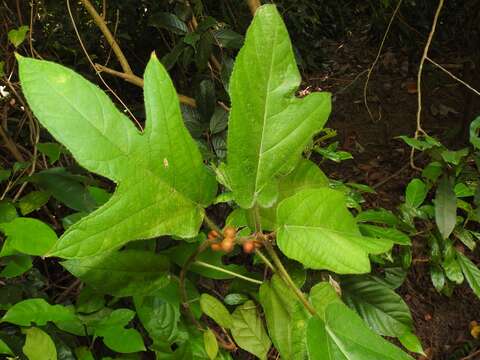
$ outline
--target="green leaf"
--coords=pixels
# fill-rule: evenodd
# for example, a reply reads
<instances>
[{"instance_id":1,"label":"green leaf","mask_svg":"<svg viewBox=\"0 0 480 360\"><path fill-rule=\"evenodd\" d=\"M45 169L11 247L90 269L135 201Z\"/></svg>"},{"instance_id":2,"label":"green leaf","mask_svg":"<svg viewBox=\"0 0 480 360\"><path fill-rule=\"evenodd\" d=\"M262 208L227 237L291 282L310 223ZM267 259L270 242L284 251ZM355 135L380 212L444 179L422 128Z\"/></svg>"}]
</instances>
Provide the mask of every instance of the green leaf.
<instances>
[{"instance_id":1,"label":"green leaf","mask_svg":"<svg viewBox=\"0 0 480 360\"><path fill-rule=\"evenodd\" d=\"M329 180L316 164L309 160L302 158L298 163L294 170L286 176L279 179L279 193L277 203L281 202L284 199L304 189L317 188L322 188L328 186ZM259 212L261 219L262 228L265 230L273 230L277 227L276 220L277 205L267 208L259 208ZM255 228L254 219L250 217L248 225L252 228Z\"/></svg>"},{"instance_id":2,"label":"green leaf","mask_svg":"<svg viewBox=\"0 0 480 360\"><path fill-rule=\"evenodd\" d=\"M302 359L306 358L306 324L310 316L304 307L299 301L295 294L284 284L280 278L274 275L270 282L264 282L260 288L260 302L264 310L268 331L274 345L279 352L282 359Z\"/></svg>"},{"instance_id":3,"label":"green leaf","mask_svg":"<svg viewBox=\"0 0 480 360\"><path fill-rule=\"evenodd\" d=\"M359 317L356 313L343 304L336 302L326 306L324 322L318 317L312 317L309 321L307 328L307 343L309 358L311 360L371 360L375 359L388 360L414 360L410 356L403 352L392 344L370 330Z\"/></svg>"},{"instance_id":4,"label":"green leaf","mask_svg":"<svg viewBox=\"0 0 480 360\"><path fill-rule=\"evenodd\" d=\"M180 307L179 288L177 282L171 282L167 287L163 288L148 296L134 296L135 309L140 320L155 345L172 344L178 334L178 323L180 319Z\"/></svg>"},{"instance_id":5,"label":"green leaf","mask_svg":"<svg viewBox=\"0 0 480 360\"><path fill-rule=\"evenodd\" d=\"M79 211L89 212L95 209L96 205L94 200L83 184L84 177L69 173L66 169L61 167L59 168L52 168L35 173L29 180L33 182L49 192L57 200L72 209Z\"/></svg>"},{"instance_id":6,"label":"green leaf","mask_svg":"<svg viewBox=\"0 0 480 360\"><path fill-rule=\"evenodd\" d=\"M318 269L327 269L339 273L365 273L370 271L370 263L368 254L380 254L390 249L393 245L391 240L371 238L362 236L353 217L346 207L345 197L341 192L327 188L304 190L284 200L278 205L277 214L278 227L277 232L277 244L285 255L300 262L309 268Z\"/></svg>"},{"instance_id":7,"label":"green leaf","mask_svg":"<svg viewBox=\"0 0 480 360\"><path fill-rule=\"evenodd\" d=\"M456 197L453 188L453 179L452 179L445 176L440 179L436 192L434 204L435 206L435 220L440 233L444 239L448 238L455 226L456 222Z\"/></svg>"},{"instance_id":8,"label":"green leaf","mask_svg":"<svg viewBox=\"0 0 480 360\"><path fill-rule=\"evenodd\" d=\"M91 352L86 346L82 346L75 349L75 354L77 359L80 360L95 360L92 353Z\"/></svg>"},{"instance_id":9,"label":"green leaf","mask_svg":"<svg viewBox=\"0 0 480 360\"><path fill-rule=\"evenodd\" d=\"M310 293L310 301L317 312L319 317L324 320L325 316L325 312L328 305L335 302L342 303L342 301L339 296L334 287L330 283L326 282L320 282L311 288Z\"/></svg>"},{"instance_id":10,"label":"green leaf","mask_svg":"<svg viewBox=\"0 0 480 360\"><path fill-rule=\"evenodd\" d=\"M245 295L240 293L232 293L225 296L224 300L225 304L230 305L238 305L242 304L248 300L248 296Z\"/></svg>"},{"instance_id":11,"label":"green leaf","mask_svg":"<svg viewBox=\"0 0 480 360\"><path fill-rule=\"evenodd\" d=\"M29 27L25 25L24 25L22 26L21 26L17 29L13 29L8 32L8 40L16 47L18 47L25 40L27 32L29 31Z\"/></svg>"},{"instance_id":12,"label":"green leaf","mask_svg":"<svg viewBox=\"0 0 480 360\"><path fill-rule=\"evenodd\" d=\"M460 284L465 280L463 275L461 266L458 260L457 252L454 247L451 241L447 240L445 246L443 253L443 260L441 264L444 270L446 277L450 280L458 284Z\"/></svg>"},{"instance_id":13,"label":"green leaf","mask_svg":"<svg viewBox=\"0 0 480 360\"><path fill-rule=\"evenodd\" d=\"M218 324L222 327L226 329L230 329L233 324L233 319L230 313L223 304L223 303L214 297L206 293L202 293L200 297L200 305L202 310L205 314L211 318Z\"/></svg>"},{"instance_id":14,"label":"green leaf","mask_svg":"<svg viewBox=\"0 0 480 360\"><path fill-rule=\"evenodd\" d=\"M422 170L422 177L423 177L431 181L431 182L435 182L442 173L443 169L443 167L442 163L435 161L430 163Z\"/></svg>"},{"instance_id":15,"label":"green leaf","mask_svg":"<svg viewBox=\"0 0 480 360\"><path fill-rule=\"evenodd\" d=\"M71 308L68 308L61 305L51 305L43 299L36 298L34 299L29 299L21 301L10 308L2 318L0 322L6 322L22 326L29 326L33 323L39 326L46 325L49 321L53 322L74 321L76 317Z\"/></svg>"},{"instance_id":16,"label":"green leaf","mask_svg":"<svg viewBox=\"0 0 480 360\"><path fill-rule=\"evenodd\" d=\"M290 172L298 161L302 152L314 134L322 128L330 112L330 93L313 93L301 99L294 95L301 81L300 75L295 62L294 54L286 28L274 5L264 5L257 10L254 19L247 32L245 43L237 56L229 86L232 107L229 120L227 166L228 174L236 201L242 208L251 208L256 202L265 207L272 205L278 193L276 177Z\"/></svg>"},{"instance_id":17,"label":"green leaf","mask_svg":"<svg viewBox=\"0 0 480 360\"><path fill-rule=\"evenodd\" d=\"M11 256L7 261L7 264L0 273L0 277L8 278L12 278L21 275L32 268L32 259L30 256L22 255Z\"/></svg>"},{"instance_id":18,"label":"green leaf","mask_svg":"<svg viewBox=\"0 0 480 360\"><path fill-rule=\"evenodd\" d=\"M57 237L54 231L46 224L37 219L29 218L17 218L7 223L0 224L0 230L8 237L4 243L0 256L12 255L17 251L24 254L42 256L46 254L57 242Z\"/></svg>"},{"instance_id":19,"label":"green leaf","mask_svg":"<svg viewBox=\"0 0 480 360\"><path fill-rule=\"evenodd\" d=\"M226 129L228 122L228 113L223 108L219 107L217 107L213 115L210 120L210 131L212 134L216 134L221 132Z\"/></svg>"},{"instance_id":20,"label":"green leaf","mask_svg":"<svg viewBox=\"0 0 480 360\"><path fill-rule=\"evenodd\" d=\"M168 271L170 266L168 258L148 251L134 250L125 250L121 251L109 252L104 254L80 259L74 259L62 262L62 266L75 276L99 292L121 297L137 295L145 295L168 284L170 277Z\"/></svg>"},{"instance_id":21,"label":"green leaf","mask_svg":"<svg viewBox=\"0 0 480 360\"><path fill-rule=\"evenodd\" d=\"M0 354L14 355L12 351L8 345L1 339L0 340Z\"/></svg>"},{"instance_id":22,"label":"green leaf","mask_svg":"<svg viewBox=\"0 0 480 360\"><path fill-rule=\"evenodd\" d=\"M419 179L415 179L411 180L406 189L406 203L411 206L416 208L420 206L424 201L426 197L428 190L425 183Z\"/></svg>"},{"instance_id":23,"label":"green leaf","mask_svg":"<svg viewBox=\"0 0 480 360\"><path fill-rule=\"evenodd\" d=\"M231 330L232 336L239 347L253 354L262 360L266 360L268 352L271 346L271 342L266 332L261 319L257 311L255 303L250 300L239 306L238 306L233 313L233 322Z\"/></svg>"},{"instance_id":24,"label":"green leaf","mask_svg":"<svg viewBox=\"0 0 480 360\"><path fill-rule=\"evenodd\" d=\"M470 142L476 150L480 149L480 139L479 135L480 123L480 116L478 116L471 122L470 127Z\"/></svg>"},{"instance_id":25,"label":"green leaf","mask_svg":"<svg viewBox=\"0 0 480 360\"><path fill-rule=\"evenodd\" d=\"M444 161L453 165L459 165L462 158L468 155L469 151L468 147L457 151L445 150L441 152L441 155Z\"/></svg>"},{"instance_id":26,"label":"green leaf","mask_svg":"<svg viewBox=\"0 0 480 360\"><path fill-rule=\"evenodd\" d=\"M386 239L396 244L405 245L411 245L411 241L408 235L394 228L388 228L367 224L359 224L359 228L362 234L366 236L374 237L380 239Z\"/></svg>"},{"instance_id":27,"label":"green leaf","mask_svg":"<svg viewBox=\"0 0 480 360\"><path fill-rule=\"evenodd\" d=\"M232 49L240 49L243 44L244 40L243 36L230 29L226 28L221 28L213 31L213 35L220 46L225 48Z\"/></svg>"},{"instance_id":28,"label":"green leaf","mask_svg":"<svg viewBox=\"0 0 480 360\"><path fill-rule=\"evenodd\" d=\"M21 198L18 203L19 208L22 215L27 215L30 213L39 209L47 203L51 195L47 192L43 191L32 191L26 195Z\"/></svg>"},{"instance_id":29,"label":"green leaf","mask_svg":"<svg viewBox=\"0 0 480 360\"><path fill-rule=\"evenodd\" d=\"M88 314L101 310L105 306L105 302L104 295L94 291L90 286L83 286L77 298L76 303L76 312Z\"/></svg>"},{"instance_id":30,"label":"green leaf","mask_svg":"<svg viewBox=\"0 0 480 360\"><path fill-rule=\"evenodd\" d=\"M471 260L461 253L457 251L457 260L466 279L472 289L476 295L480 298L480 270Z\"/></svg>"},{"instance_id":31,"label":"green leaf","mask_svg":"<svg viewBox=\"0 0 480 360\"><path fill-rule=\"evenodd\" d=\"M166 29L174 33L182 35L188 32L188 26L174 14L165 12L161 12L152 15L148 21L148 25L156 27L160 29Z\"/></svg>"},{"instance_id":32,"label":"green leaf","mask_svg":"<svg viewBox=\"0 0 480 360\"><path fill-rule=\"evenodd\" d=\"M47 142L43 143L38 143L37 145L37 149L42 153L48 157L50 164L52 164L59 160L60 156L62 152L62 148L59 144L50 142Z\"/></svg>"},{"instance_id":33,"label":"green leaf","mask_svg":"<svg viewBox=\"0 0 480 360\"><path fill-rule=\"evenodd\" d=\"M218 351L218 345L217 340L214 333L213 332L209 327L204 333L204 342L205 350L208 355L209 359L213 360L217 357Z\"/></svg>"},{"instance_id":34,"label":"green leaf","mask_svg":"<svg viewBox=\"0 0 480 360\"><path fill-rule=\"evenodd\" d=\"M205 167L200 153L182 121L177 95L168 74L154 54L146 67L144 93L147 119L145 131L141 135L134 126L97 87L67 68L49 62L19 57L22 89L33 111L39 120L59 142L65 145L79 163L88 170L113 180L118 184L116 191L107 203L69 228L49 255L67 258L80 258L119 248L128 241L151 238L166 234L184 237L192 237L196 235L203 219L203 207L210 203L216 192L215 178Z\"/></svg>"},{"instance_id":35,"label":"green leaf","mask_svg":"<svg viewBox=\"0 0 480 360\"><path fill-rule=\"evenodd\" d=\"M54 342L48 334L42 330L38 328L31 328L27 329L23 329L22 332L26 335L26 339L25 344L22 349L24 354L26 355L29 360L57 360L57 351Z\"/></svg>"},{"instance_id":36,"label":"green leaf","mask_svg":"<svg viewBox=\"0 0 480 360\"><path fill-rule=\"evenodd\" d=\"M356 311L363 319L368 324L370 328L380 335L400 338L407 333L412 333L413 327L413 321L408 307L401 297L388 287L369 276L351 276L343 278L341 282L342 292L342 296L346 304Z\"/></svg>"},{"instance_id":37,"label":"green leaf","mask_svg":"<svg viewBox=\"0 0 480 360\"><path fill-rule=\"evenodd\" d=\"M132 328L125 328L135 315L134 311L127 309L116 309L107 316L94 325L94 332L95 336L102 337L105 345L112 350L121 353L132 353L145 350L145 348L141 334L136 330Z\"/></svg>"},{"instance_id":38,"label":"green leaf","mask_svg":"<svg viewBox=\"0 0 480 360\"><path fill-rule=\"evenodd\" d=\"M6 223L11 221L15 219L18 215L15 206L14 206L9 202L2 200L4 201L0 201L0 223Z\"/></svg>"}]
</instances>

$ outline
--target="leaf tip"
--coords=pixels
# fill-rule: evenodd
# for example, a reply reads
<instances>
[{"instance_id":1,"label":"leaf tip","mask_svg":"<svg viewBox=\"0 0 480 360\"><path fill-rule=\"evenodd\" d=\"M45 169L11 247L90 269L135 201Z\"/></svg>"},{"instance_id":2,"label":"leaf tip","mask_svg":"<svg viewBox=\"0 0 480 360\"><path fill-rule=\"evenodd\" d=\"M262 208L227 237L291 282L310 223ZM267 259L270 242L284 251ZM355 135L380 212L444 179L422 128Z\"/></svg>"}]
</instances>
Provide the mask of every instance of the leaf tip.
<instances>
[{"instance_id":1,"label":"leaf tip","mask_svg":"<svg viewBox=\"0 0 480 360\"><path fill-rule=\"evenodd\" d=\"M155 51L152 51L150 57L150 59L154 60L158 60L158 56L157 58Z\"/></svg>"}]
</instances>

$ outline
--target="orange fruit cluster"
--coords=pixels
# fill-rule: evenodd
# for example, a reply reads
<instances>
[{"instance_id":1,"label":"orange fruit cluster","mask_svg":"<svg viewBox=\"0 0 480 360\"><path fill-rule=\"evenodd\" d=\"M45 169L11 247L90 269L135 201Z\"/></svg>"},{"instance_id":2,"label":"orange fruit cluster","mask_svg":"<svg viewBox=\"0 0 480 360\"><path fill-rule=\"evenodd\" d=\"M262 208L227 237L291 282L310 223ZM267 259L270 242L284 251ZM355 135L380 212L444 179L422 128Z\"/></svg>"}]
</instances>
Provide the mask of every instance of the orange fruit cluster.
<instances>
[{"instance_id":1,"label":"orange fruit cluster","mask_svg":"<svg viewBox=\"0 0 480 360\"><path fill-rule=\"evenodd\" d=\"M212 242L210 246L213 251L222 251L226 253L230 252L234 249L236 240L236 229L231 226L226 226L223 231L223 240L220 242ZM254 240L248 240L243 242L242 246L244 253L251 253L255 251L256 247ZM208 239L213 240L219 237L218 231L212 230L208 234Z\"/></svg>"}]
</instances>

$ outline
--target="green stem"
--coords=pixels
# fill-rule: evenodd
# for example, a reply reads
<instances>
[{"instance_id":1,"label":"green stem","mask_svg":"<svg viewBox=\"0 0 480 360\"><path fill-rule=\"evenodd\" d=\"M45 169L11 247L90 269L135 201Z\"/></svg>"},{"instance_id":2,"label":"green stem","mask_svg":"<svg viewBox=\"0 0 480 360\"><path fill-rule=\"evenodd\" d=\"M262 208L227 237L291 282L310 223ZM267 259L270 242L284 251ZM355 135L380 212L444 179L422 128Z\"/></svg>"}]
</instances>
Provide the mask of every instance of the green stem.
<instances>
[{"instance_id":1,"label":"green stem","mask_svg":"<svg viewBox=\"0 0 480 360\"><path fill-rule=\"evenodd\" d=\"M200 261L196 260L193 264L197 265L216 270L217 271L225 273L250 282L257 284L263 284L263 282L259 280L251 278L245 276L228 270L223 268Z\"/></svg>"},{"instance_id":2,"label":"green stem","mask_svg":"<svg viewBox=\"0 0 480 360\"><path fill-rule=\"evenodd\" d=\"M275 268L274 267L268 259L260 250L261 249L257 249L255 252L260 259L273 271L275 272Z\"/></svg>"},{"instance_id":3,"label":"green stem","mask_svg":"<svg viewBox=\"0 0 480 360\"><path fill-rule=\"evenodd\" d=\"M302 291L298 288L291 278L288 272L283 265L280 259L276 253L272 245L267 241L263 242L275 266L277 274L280 276L285 283L295 294L305 307L312 315L316 315L316 311L306 298Z\"/></svg>"},{"instance_id":4,"label":"green stem","mask_svg":"<svg viewBox=\"0 0 480 360\"><path fill-rule=\"evenodd\" d=\"M264 236L262 232L261 221L258 205L256 203L253 208L253 212L254 216L257 239L263 243L273 262L273 266L274 270L280 277L284 282L295 294L303 304L308 311L313 315L316 315L316 311L313 307L305 297L303 293L296 285L291 278L280 259L276 253L269 239Z\"/></svg>"}]
</instances>

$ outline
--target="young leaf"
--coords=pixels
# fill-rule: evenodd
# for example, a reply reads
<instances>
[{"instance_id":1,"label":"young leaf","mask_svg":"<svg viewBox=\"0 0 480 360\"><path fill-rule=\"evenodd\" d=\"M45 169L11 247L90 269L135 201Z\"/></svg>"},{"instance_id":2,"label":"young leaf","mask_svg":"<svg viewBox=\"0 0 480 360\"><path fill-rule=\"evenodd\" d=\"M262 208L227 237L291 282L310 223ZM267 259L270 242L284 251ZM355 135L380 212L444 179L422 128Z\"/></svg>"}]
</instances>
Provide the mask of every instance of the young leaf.
<instances>
[{"instance_id":1,"label":"young leaf","mask_svg":"<svg viewBox=\"0 0 480 360\"><path fill-rule=\"evenodd\" d=\"M17 29L13 29L8 32L8 40L16 47L18 47L25 39L26 35L29 30L29 26L24 25L22 26L21 26Z\"/></svg>"},{"instance_id":2,"label":"young leaf","mask_svg":"<svg viewBox=\"0 0 480 360\"><path fill-rule=\"evenodd\" d=\"M57 236L53 230L46 224L37 219L29 218L17 218L7 223L0 224L0 230L8 237L4 243L0 256L6 256L14 254L18 251L24 254L42 256L46 254L55 244L57 241Z\"/></svg>"},{"instance_id":3,"label":"young leaf","mask_svg":"<svg viewBox=\"0 0 480 360\"><path fill-rule=\"evenodd\" d=\"M35 328L23 329L22 332L26 335L26 339L25 344L22 349L24 354L26 355L29 360L57 360L57 351L54 342L48 334L42 330L34 327Z\"/></svg>"},{"instance_id":4,"label":"young leaf","mask_svg":"<svg viewBox=\"0 0 480 360\"><path fill-rule=\"evenodd\" d=\"M6 322L22 326L29 326L33 323L39 326L46 325L48 321L55 322L73 321L77 318L71 309L60 305L51 305L42 299L38 298L39 299L28 299L20 302L11 307L1 319L1 322Z\"/></svg>"},{"instance_id":5,"label":"young leaf","mask_svg":"<svg viewBox=\"0 0 480 360\"><path fill-rule=\"evenodd\" d=\"M438 228L441 234L444 239L448 238L455 226L456 222L456 197L453 188L453 179L444 176L439 181L434 203L435 203L435 220Z\"/></svg>"},{"instance_id":6,"label":"young leaf","mask_svg":"<svg viewBox=\"0 0 480 360\"><path fill-rule=\"evenodd\" d=\"M292 291L283 283L281 279L274 275L270 282L265 282L260 288L260 302L264 310L269 334L275 347L279 352L282 359L302 359L306 358L306 325L309 317L310 317L303 305Z\"/></svg>"},{"instance_id":7,"label":"young leaf","mask_svg":"<svg viewBox=\"0 0 480 360\"><path fill-rule=\"evenodd\" d=\"M233 323L233 319L231 315L224 305L220 301L214 297L206 293L205 293L200 296L200 305L203 312L221 326L226 329L230 329Z\"/></svg>"},{"instance_id":8,"label":"young leaf","mask_svg":"<svg viewBox=\"0 0 480 360\"><path fill-rule=\"evenodd\" d=\"M137 295L145 295L167 285L170 280L170 276L168 272L170 265L167 257L147 251L135 250L124 250L111 252L82 259L74 259L62 262L62 266L75 276L83 281L99 292L112 295L119 297L123 297Z\"/></svg>"},{"instance_id":9,"label":"young leaf","mask_svg":"<svg viewBox=\"0 0 480 360\"><path fill-rule=\"evenodd\" d=\"M49 255L67 258L82 258L118 248L129 241L150 238L168 234L183 237L192 237L196 235L203 218L203 206L209 205L216 191L215 180L204 165L200 153L182 121L177 95L166 71L154 55L146 67L144 91L147 121L144 133L140 134L131 123L97 87L67 68L49 62L19 57L20 76L23 91L31 108L39 120L59 142L65 145L80 164L90 171L114 180L118 185L113 197L103 206L70 227L64 234Z\"/></svg>"},{"instance_id":10,"label":"young leaf","mask_svg":"<svg viewBox=\"0 0 480 360\"><path fill-rule=\"evenodd\" d=\"M233 193L238 204L244 208L251 208L256 201L263 207L271 206L277 195L276 176L290 172L296 164L303 150L314 134L322 128L330 112L330 93L313 93L302 99L293 96L301 80L286 27L274 5L264 5L257 10L254 19L247 32L245 43L237 56L229 86L232 108L229 121L227 167Z\"/></svg>"},{"instance_id":11,"label":"young leaf","mask_svg":"<svg viewBox=\"0 0 480 360\"><path fill-rule=\"evenodd\" d=\"M457 251L457 260L466 279L472 289L476 295L480 298L480 270L471 260L461 253Z\"/></svg>"},{"instance_id":12,"label":"young leaf","mask_svg":"<svg viewBox=\"0 0 480 360\"><path fill-rule=\"evenodd\" d=\"M285 255L302 263L307 267L317 269L327 269L339 273L365 273L370 271L370 263L368 254L380 254L390 249L394 243L387 239L379 239L362 236L351 213L347 210L345 196L340 192L327 188L304 190L282 201L279 205L277 211L277 219L278 223L277 236L278 245Z\"/></svg>"},{"instance_id":13,"label":"young leaf","mask_svg":"<svg viewBox=\"0 0 480 360\"><path fill-rule=\"evenodd\" d=\"M209 359L213 360L217 357L218 351L218 345L217 340L214 333L213 332L209 327L204 333L204 341L205 351L207 352Z\"/></svg>"},{"instance_id":14,"label":"young leaf","mask_svg":"<svg viewBox=\"0 0 480 360\"><path fill-rule=\"evenodd\" d=\"M418 179L414 179L407 185L406 192L406 203L411 206L416 208L420 206L425 199L428 191L426 185L422 180Z\"/></svg>"},{"instance_id":15,"label":"young leaf","mask_svg":"<svg viewBox=\"0 0 480 360\"><path fill-rule=\"evenodd\" d=\"M271 342L266 332L261 319L257 311L255 303L249 300L242 305L236 308L233 314L233 322L231 330L235 342L243 349L253 354L262 360L266 360L266 357L271 345Z\"/></svg>"},{"instance_id":16,"label":"young leaf","mask_svg":"<svg viewBox=\"0 0 480 360\"><path fill-rule=\"evenodd\" d=\"M317 316L310 318L307 328L307 343L309 358L311 360L371 360L375 359L388 360L412 360L414 359L392 344L370 330L353 310L341 303L336 302L328 305L325 311L325 321Z\"/></svg>"}]
</instances>

